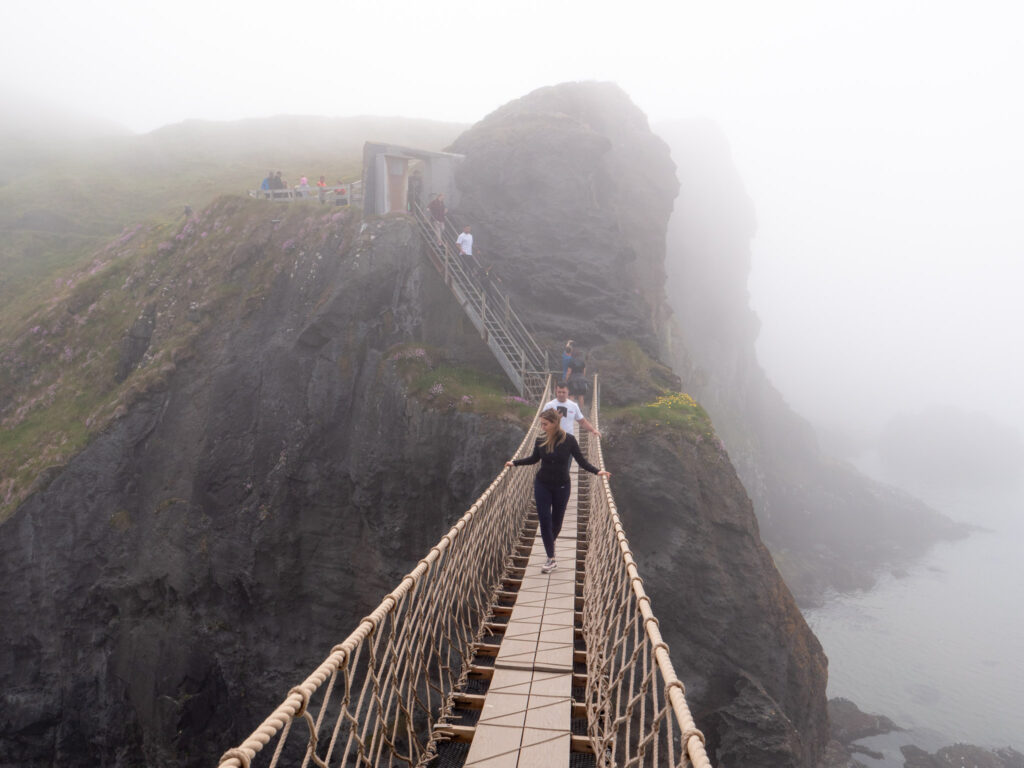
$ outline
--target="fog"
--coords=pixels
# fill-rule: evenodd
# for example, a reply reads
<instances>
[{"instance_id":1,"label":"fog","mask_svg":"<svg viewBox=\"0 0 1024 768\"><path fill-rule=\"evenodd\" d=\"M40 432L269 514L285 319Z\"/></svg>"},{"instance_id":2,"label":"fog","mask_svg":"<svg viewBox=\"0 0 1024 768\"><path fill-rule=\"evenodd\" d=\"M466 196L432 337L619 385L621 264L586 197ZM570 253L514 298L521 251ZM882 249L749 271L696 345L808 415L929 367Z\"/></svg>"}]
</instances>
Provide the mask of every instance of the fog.
<instances>
[{"instance_id":1,"label":"fog","mask_svg":"<svg viewBox=\"0 0 1024 768\"><path fill-rule=\"evenodd\" d=\"M706 117L721 126L759 214L749 291L763 325L758 352L769 375L796 410L827 428L875 434L896 414L955 404L1024 430L1022 358L1024 229L1017 220L1024 209L1024 103L1021 98L1024 54L1016 40L1023 12L1012 1L971 3L890 0L840 4L749 3L459 2L191 2L34 0L5 3L0 83L1 88L80 114L99 125L114 123L139 133L189 118L220 120L288 113L335 115L382 114L470 122L536 87L568 80L599 79L617 81L656 123Z\"/></svg>"}]
</instances>

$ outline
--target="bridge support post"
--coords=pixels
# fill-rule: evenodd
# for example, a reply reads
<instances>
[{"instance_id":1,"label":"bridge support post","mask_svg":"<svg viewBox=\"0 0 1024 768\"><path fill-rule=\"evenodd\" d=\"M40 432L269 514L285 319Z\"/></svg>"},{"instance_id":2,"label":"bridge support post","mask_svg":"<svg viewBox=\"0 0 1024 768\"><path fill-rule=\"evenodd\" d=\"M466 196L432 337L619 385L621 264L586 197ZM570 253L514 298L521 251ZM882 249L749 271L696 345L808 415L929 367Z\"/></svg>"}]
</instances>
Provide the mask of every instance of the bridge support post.
<instances>
[{"instance_id":1,"label":"bridge support post","mask_svg":"<svg viewBox=\"0 0 1024 768\"><path fill-rule=\"evenodd\" d=\"M526 383L526 361L525 350L521 350L520 370L521 390L522 388L521 396L525 397L529 394Z\"/></svg>"},{"instance_id":2,"label":"bridge support post","mask_svg":"<svg viewBox=\"0 0 1024 768\"><path fill-rule=\"evenodd\" d=\"M482 291L481 296L481 313L482 333L482 337L485 342L488 340L488 335L486 321L487 304L486 293Z\"/></svg>"}]
</instances>

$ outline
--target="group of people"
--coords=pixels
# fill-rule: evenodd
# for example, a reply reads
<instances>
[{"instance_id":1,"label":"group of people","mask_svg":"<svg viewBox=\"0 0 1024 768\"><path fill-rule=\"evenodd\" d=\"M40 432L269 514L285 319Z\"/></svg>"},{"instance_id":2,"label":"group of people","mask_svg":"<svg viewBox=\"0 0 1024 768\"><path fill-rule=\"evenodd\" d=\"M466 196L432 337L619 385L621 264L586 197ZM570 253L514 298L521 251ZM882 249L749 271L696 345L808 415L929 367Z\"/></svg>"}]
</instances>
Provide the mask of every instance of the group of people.
<instances>
[{"instance_id":1,"label":"group of people","mask_svg":"<svg viewBox=\"0 0 1024 768\"><path fill-rule=\"evenodd\" d=\"M430 219L439 246L444 247L443 233L447 215L447 210L443 193L438 193L433 196L427 206ZM473 237L471 228L468 224L457 237L456 242L460 255L473 256Z\"/></svg>"},{"instance_id":2,"label":"group of people","mask_svg":"<svg viewBox=\"0 0 1024 768\"><path fill-rule=\"evenodd\" d=\"M262 181L260 187L261 191L265 192L267 197L271 197L272 191L289 190L288 183L282 177L282 171L268 171L267 175ZM298 197L307 197L312 195L313 190L306 176L302 176L293 191ZM321 203L326 202L326 194L328 187L325 176L321 175L315 186Z\"/></svg>"},{"instance_id":3,"label":"group of people","mask_svg":"<svg viewBox=\"0 0 1024 768\"><path fill-rule=\"evenodd\" d=\"M593 466L583 455L575 436L575 427L578 422L587 431L600 438L600 432L585 418L579 405L570 398L570 386L565 380L556 385L554 399L545 404L539 418L543 437L538 438L531 456L506 462L506 467L541 464L534 481L534 492L540 531L547 559L541 569L541 573L549 573L557 568L555 541L560 533L571 491L570 466L573 458L586 471L599 476L610 477L610 473Z\"/></svg>"}]
</instances>

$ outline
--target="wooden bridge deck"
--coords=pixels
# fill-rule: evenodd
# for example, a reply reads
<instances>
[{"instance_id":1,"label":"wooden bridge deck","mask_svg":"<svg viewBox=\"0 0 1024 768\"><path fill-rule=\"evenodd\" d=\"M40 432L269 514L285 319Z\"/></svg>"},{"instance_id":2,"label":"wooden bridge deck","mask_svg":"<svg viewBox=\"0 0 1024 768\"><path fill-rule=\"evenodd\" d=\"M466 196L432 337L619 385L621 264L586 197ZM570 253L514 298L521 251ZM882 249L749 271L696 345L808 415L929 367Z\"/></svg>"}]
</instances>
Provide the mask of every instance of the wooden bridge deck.
<instances>
[{"instance_id":1,"label":"wooden bridge deck","mask_svg":"<svg viewBox=\"0 0 1024 768\"><path fill-rule=\"evenodd\" d=\"M494 665L494 673L466 762L465 768L568 768L570 759L577 533L577 472L573 470L574 485L561 532L556 542L557 569L549 574L540 573L546 554L538 532L526 567L526 571Z\"/></svg>"}]
</instances>

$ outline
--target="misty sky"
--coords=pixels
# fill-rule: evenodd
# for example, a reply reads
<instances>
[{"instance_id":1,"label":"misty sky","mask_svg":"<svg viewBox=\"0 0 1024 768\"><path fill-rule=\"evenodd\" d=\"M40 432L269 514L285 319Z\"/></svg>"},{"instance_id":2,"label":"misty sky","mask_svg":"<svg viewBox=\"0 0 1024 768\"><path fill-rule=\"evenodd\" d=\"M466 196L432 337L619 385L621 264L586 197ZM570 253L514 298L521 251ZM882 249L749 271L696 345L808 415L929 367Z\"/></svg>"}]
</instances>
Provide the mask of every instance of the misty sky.
<instances>
[{"instance_id":1,"label":"misty sky","mask_svg":"<svg viewBox=\"0 0 1024 768\"><path fill-rule=\"evenodd\" d=\"M874 428L895 412L937 403L987 411L1024 430L1022 331L1024 327L1024 149L1024 55L1019 40L1024 13L1017 2L693 2L425 2L297 0L293 2L3 0L0 84L142 132L187 118L230 119L288 113L336 115L379 114L470 122L539 86L580 79L612 80L621 84L652 121L706 117L722 126L758 211L759 231L753 245L752 303L762 318L761 362L792 405L815 421Z\"/></svg>"}]
</instances>

